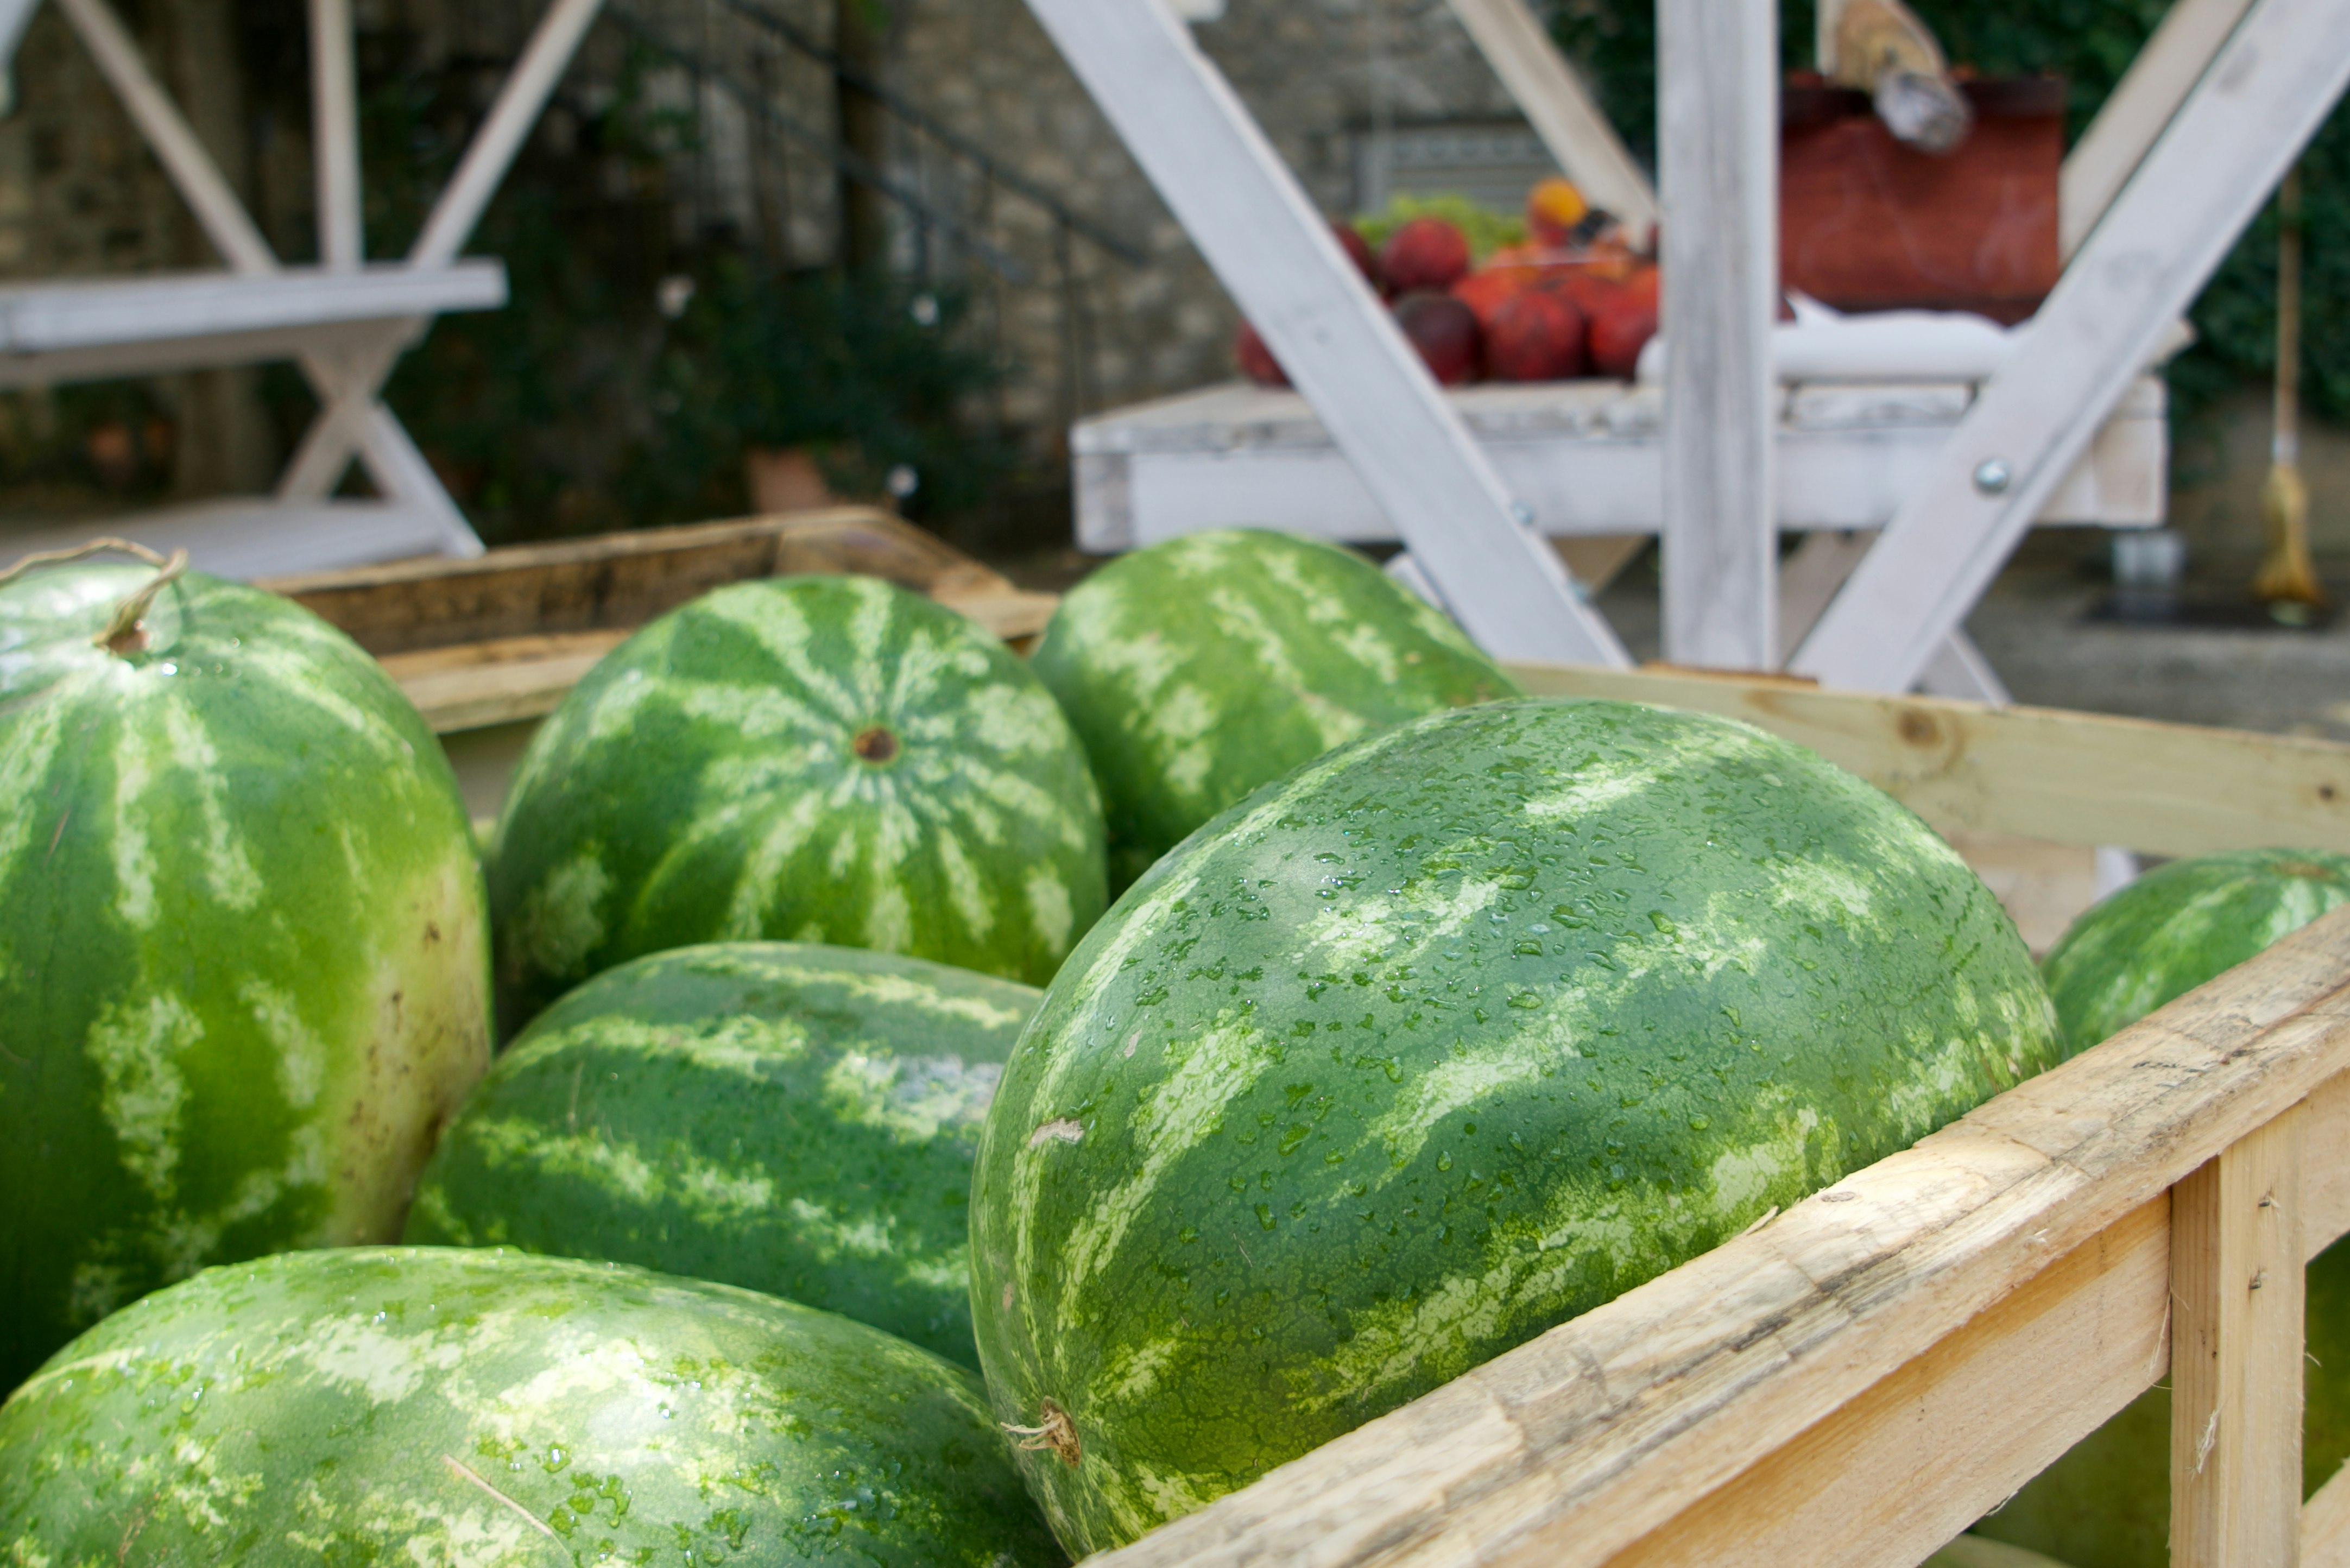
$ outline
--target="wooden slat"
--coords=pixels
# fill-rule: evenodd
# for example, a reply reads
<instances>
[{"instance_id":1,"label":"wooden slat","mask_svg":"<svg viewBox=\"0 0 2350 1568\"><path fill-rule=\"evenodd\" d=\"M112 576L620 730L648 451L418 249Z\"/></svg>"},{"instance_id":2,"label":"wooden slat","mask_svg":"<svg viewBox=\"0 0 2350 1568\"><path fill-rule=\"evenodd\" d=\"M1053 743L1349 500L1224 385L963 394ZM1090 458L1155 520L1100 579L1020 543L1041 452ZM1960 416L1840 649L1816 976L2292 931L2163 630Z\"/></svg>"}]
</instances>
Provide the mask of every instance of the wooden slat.
<instances>
[{"instance_id":1,"label":"wooden slat","mask_svg":"<svg viewBox=\"0 0 2350 1568\"><path fill-rule=\"evenodd\" d=\"M2100 1237L2126 1251L2132 1218L2209 1158L2302 1102L2350 1064L2350 910L2336 911L2110 1040L1745 1235L1298 1460L1253 1486L1099 1561L1107 1568L1162 1564L1600 1564L1668 1526L1918 1361ZM2127 1336L2090 1353L2152 1376L2147 1339ZM1852 1451L1899 1440L1898 1428L1878 1428ZM2043 1426L2035 1441L2055 1444L2064 1430ZM1876 1492L1852 1508L1890 1506Z\"/></svg>"},{"instance_id":2,"label":"wooden slat","mask_svg":"<svg viewBox=\"0 0 2350 1568\"><path fill-rule=\"evenodd\" d=\"M1778 392L1772 368L1772 328L1777 302L1778 47L1775 0L1660 0L1658 6L1659 123L1663 268L1675 282L1662 300L1665 375L1662 441L1662 633L1666 658L1690 664L1758 670L1778 666L1775 486Z\"/></svg>"},{"instance_id":3,"label":"wooden slat","mask_svg":"<svg viewBox=\"0 0 2350 1568\"><path fill-rule=\"evenodd\" d=\"M296 599L380 655L424 648L515 637L634 627L717 586L754 577L802 572L842 572L875 576L944 598L1001 600L995 618L1009 620L1015 604L1050 615L1045 596L1024 596L1009 580L887 513L870 507L846 508L609 535L589 539L497 550L466 561L430 559L266 581L260 585Z\"/></svg>"},{"instance_id":4,"label":"wooden slat","mask_svg":"<svg viewBox=\"0 0 2350 1568\"><path fill-rule=\"evenodd\" d=\"M1993 831L2079 846L2110 845L2172 856L2257 846L2293 846L2350 852L2350 746L2310 738L2268 735L2029 707L1999 708L1952 700L1828 691L1794 680L1651 670L1621 671L1567 666L1511 665L1511 671L1528 691L1650 702L1739 718L1812 748L1896 795L1939 829Z\"/></svg>"},{"instance_id":5,"label":"wooden slat","mask_svg":"<svg viewBox=\"0 0 2350 1568\"><path fill-rule=\"evenodd\" d=\"M2254 1130L2175 1186L2171 1207L2172 1355L2171 1360L2170 1546L2172 1568L2294 1568L2300 1546L2303 1418L2302 1113L2296 1108Z\"/></svg>"},{"instance_id":6,"label":"wooden slat","mask_svg":"<svg viewBox=\"0 0 2350 1568\"><path fill-rule=\"evenodd\" d=\"M2247 10L2250 0L2175 0L2062 165L2059 191L2059 254L2068 259L2101 218Z\"/></svg>"},{"instance_id":7,"label":"wooden slat","mask_svg":"<svg viewBox=\"0 0 2350 1568\"><path fill-rule=\"evenodd\" d=\"M1919 1562L2141 1393L2167 1366L2166 1305L2168 1288L2168 1202L2158 1197L2139 1208L1682 1516L1610 1561L1610 1568L1740 1568L1757 1563L1803 1564L1803 1568L1886 1568Z\"/></svg>"},{"instance_id":8,"label":"wooden slat","mask_svg":"<svg viewBox=\"0 0 2350 1568\"><path fill-rule=\"evenodd\" d=\"M2302 1516L2301 1568L2350 1568L2350 1466L2344 1467L2303 1506Z\"/></svg>"}]
</instances>

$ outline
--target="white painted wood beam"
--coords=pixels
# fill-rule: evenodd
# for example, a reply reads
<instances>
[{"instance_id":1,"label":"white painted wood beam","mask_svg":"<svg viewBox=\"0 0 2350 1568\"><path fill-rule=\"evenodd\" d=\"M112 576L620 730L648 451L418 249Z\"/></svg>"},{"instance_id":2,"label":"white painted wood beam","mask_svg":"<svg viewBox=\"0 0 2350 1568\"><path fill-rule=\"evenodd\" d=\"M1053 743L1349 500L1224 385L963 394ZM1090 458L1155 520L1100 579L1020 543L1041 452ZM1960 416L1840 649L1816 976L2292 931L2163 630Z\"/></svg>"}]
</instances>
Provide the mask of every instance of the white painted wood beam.
<instances>
[{"instance_id":1,"label":"white painted wood beam","mask_svg":"<svg viewBox=\"0 0 2350 1568\"><path fill-rule=\"evenodd\" d=\"M1628 666L1628 656L1603 620L1577 601L1555 554L1519 517L1494 471L1246 109L1172 14L1153 0L1028 0L1031 8L1223 285L1256 326L1471 636L1496 656Z\"/></svg>"},{"instance_id":2,"label":"white painted wood beam","mask_svg":"<svg viewBox=\"0 0 2350 1568\"><path fill-rule=\"evenodd\" d=\"M1634 235L1646 235L1658 222L1659 213L1655 190L1526 0L1451 0L1451 6L1560 167L1593 204L1619 217Z\"/></svg>"},{"instance_id":3,"label":"white painted wood beam","mask_svg":"<svg viewBox=\"0 0 2350 1568\"><path fill-rule=\"evenodd\" d=\"M313 155L320 262L331 271L350 271L361 266L364 258L362 207L355 59L349 0L309 0L309 32L312 62Z\"/></svg>"},{"instance_id":4,"label":"white painted wood beam","mask_svg":"<svg viewBox=\"0 0 2350 1568\"><path fill-rule=\"evenodd\" d=\"M200 140L145 64L138 47L105 0L58 0L69 22L198 220L216 251L233 270L248 275L276 272L278 260Z\"/></svg>"},{"instance_id":5,"label":"white painted wood beam","mask_svg":"<svg viewBox=\"0 0 2350 1568\"><path fill-rule=\"evenodd\" d=\"M40 0L0 0L0 74L7 71L13 64L14 54Z\"/></svg>"},{"instance_id":6,"label":"white painted wood beam","mask_svg":"<svg viewBox=\"0 0 2350 1568\"><path fill-rule=\"evenodd\" d=\"M1771 348L1777 273L1778 40L1776 0L1659 0L1659 113L1664 213L1662 327L1665 348L1662 545L1664 657L1675 663L1750 670L1776 669L1775 399Z\"/></svg>"},{"instance_id":7,"label":"white painted wood beam","mask_svg":"<svg viewBox=\"0 0 2350 1568\"><path fill-rule=\"evenodd\" d=\"M2251 0L2176 0L2064 162L2059 179L2059 254L2069 260L2096 224L2245 14Z\"/></svg>"},{"instance_id":8,"label":"white painted wood beam","mask_svg":"<svg viewBox=\"0 0 2350 1568\"><path fill-rule=\"evenodd\" d=\"M1986 387L1913 493L1798 653L1792 669L1834 686L1884 691L1906 691L1987 588L2034 514L2085 450L2100 424L2350 82L2350 0L2257 0L2039 310L2025 345Z\"/></svg>"},{"instance_id":9,"label":"white painted wood beam","mask_svg":"<svg viewBox=\"0 0 2350 1568\"><path fill-rule=\"evenodd\" d=\"M601 0L556 0L531 37L448 186L440 196L410 254L412 263L421 265L444 265L463 248L600 8Z\"/></svg>"}]
</instances>

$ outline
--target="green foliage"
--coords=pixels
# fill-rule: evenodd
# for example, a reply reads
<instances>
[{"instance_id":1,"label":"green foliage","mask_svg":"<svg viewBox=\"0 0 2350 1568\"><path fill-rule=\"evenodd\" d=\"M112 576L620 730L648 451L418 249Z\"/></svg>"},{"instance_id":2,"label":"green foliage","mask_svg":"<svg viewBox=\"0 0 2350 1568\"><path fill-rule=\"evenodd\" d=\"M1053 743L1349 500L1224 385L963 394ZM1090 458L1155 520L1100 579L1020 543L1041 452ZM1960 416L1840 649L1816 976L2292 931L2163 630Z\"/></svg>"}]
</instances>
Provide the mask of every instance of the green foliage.
<instances>
[{"instance_id":1,"label":"green foliage","mask_svg":"<svg viewBox=\"0 0 2350 1568\"><path fill-rule=\"evenodd\" d=\"M1441 218L1460 227L1469 242L1473 261L1482 263L1494 249L1524 243L1528 235L1523 215L1497 213L1463 196L1446 194L1419 196L1399 192L1393 195L1384 212L1357 215L1350 223L1376 252L1403 224L1422 215Z\"/></svg>"},{"instance_id":2,"label":"green foliage","mask_svg":"<svg viewBox=\"0 0 2350 1568\"><path fill-rule=\"evenodd\" d=\"M2068 133L2077 138L2168 7L2166 0L1912 0L1913 8L1936 30L1953 61L1971 65L1985 75L2056 73L2068 81ZM2304 393L2313 408L2337 418L2350 418L2350 108L2337 108L2304 157L2305 264L2303 353ZM2190 314L2199 342L2173 363L2169 376L2177 416L2190 426L2218 396L2237 385L2267 378L2274 366L2276 227L2272 203L2226 259ZM1653 161L1655 111L1655 29L1652 0L1567 0L1553 25L1562 46L1583 65L1614 122L1638 154ZM1787 0L1782 9L1783 57L1792 66L1807 66L1813 57L1814 11L1809 0Z\"/></svg>"},{"instance_id":3,"label":"green foliage","mask_svg":"<svg viewBox=\"0 0 2350 1568\"><path fill-rule=\"evenodd\" d=\"M737 453L745 446L812 449L836 493L862 495L903 492L905 501L934 511L974 505L1011 466L1008 447L969 430L962 411L1000 379L996 363L959 332L966 305L961 294L884 275L763 275L736 254L720 254L705 269L660 358L654 402L677 439L706 452Z\"/></svg>"}]
</instances>

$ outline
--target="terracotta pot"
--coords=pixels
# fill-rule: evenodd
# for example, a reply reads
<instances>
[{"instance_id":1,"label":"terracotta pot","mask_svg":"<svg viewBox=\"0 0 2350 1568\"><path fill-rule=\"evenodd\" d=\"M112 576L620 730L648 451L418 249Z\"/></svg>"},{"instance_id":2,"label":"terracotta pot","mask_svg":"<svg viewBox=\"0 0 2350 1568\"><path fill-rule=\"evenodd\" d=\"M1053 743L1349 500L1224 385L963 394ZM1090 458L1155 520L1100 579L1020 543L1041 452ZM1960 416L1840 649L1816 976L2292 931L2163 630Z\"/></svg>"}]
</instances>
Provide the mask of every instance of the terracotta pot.
<instances>
[{"instance_id":1,"label":"terracotta pot","mask_svg":"<svg viewBox=\"0 0 2350 1568\"><path fill-rule=\"evenodd\" d=\"M750 447L744 451L744 479L753 513L762 515L816 510L847 504L847 500L831 491L813 450L804 447L783 449Z\"/></svg>"}]
</instances>

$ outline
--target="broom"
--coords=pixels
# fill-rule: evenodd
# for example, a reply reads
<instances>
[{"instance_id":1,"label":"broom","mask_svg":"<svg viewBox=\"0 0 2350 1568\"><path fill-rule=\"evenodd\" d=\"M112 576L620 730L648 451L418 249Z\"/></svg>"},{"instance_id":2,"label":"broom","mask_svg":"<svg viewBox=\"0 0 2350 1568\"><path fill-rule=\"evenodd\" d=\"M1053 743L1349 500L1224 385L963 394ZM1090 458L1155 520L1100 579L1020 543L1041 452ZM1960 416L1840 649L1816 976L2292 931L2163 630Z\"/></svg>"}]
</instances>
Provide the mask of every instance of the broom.
<instances>
[{"instance_id":1,"label":"broom","mask_svg":"<svg viewBox=\"0 0 2350 1568\"><path fill-rule=\"evenodd\" d=\"M2278 340L2275 379L2272 464L2262 490L2261 504L2267 541L2266 553L2253 581L2254 596L2268 603L2278 619L2294 623L2327 603L2308 553L2307 493L2298 466L2297 415L2301 291L2302 233L2300 172L2297 164L2285 177L2279 192Z\"/></svg>"}]
</instances>

